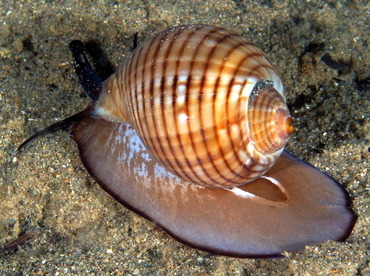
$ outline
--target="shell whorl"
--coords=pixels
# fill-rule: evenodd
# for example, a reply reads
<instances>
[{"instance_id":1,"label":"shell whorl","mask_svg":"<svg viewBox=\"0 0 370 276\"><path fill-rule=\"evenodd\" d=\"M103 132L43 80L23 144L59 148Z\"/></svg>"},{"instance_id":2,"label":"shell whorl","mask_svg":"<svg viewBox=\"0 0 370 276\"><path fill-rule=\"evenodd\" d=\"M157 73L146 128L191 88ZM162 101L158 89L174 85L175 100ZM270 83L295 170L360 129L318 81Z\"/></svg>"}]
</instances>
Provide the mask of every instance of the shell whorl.
<instances>
[{"instance_id":1,"label":"shell whorl","mask_svg":"<svg viewBox=\"0 0 370 276\"><path fill-rule=\"evenodd\" d=\"M287 110L285 101L281 94L278 93L269 82L263 81L258 82L249 97L248 120L250 135L256 149L263 154L271 154L283 148L285 145L290 135L295 129L291 124L292 120Z\"/></svg>"},{"instance_id":2,"label":"shell whorl","mask_svg":"<svg viewBox=\"0 0 370 276\"><path fill-rule=\"evenodd\" d=\"M134 51L131 57L103 85L103 92L98 101L96 108L97 116L129 123L134 127L145 144L165 167L182 178L199 185L218 187L240 186L257 178L271 167L283 149L291 130L286 130L267 138L260 138L275 132L282 125L288 125L289 116L284 99L282 82L260 49L239 35L218 27L203 25L190 25L167 30L146 41ZM268 89L256 89L256 85L265 80L269 85ZM272 117L275 122L272 127L267 123ZM267 104L269 106L266 115L262 107ZM260 117L267 119L261 123ZM253 90L253 101L250 97ZM263 130L258 129L262 124Z\"/></svg>"}]
</instances>

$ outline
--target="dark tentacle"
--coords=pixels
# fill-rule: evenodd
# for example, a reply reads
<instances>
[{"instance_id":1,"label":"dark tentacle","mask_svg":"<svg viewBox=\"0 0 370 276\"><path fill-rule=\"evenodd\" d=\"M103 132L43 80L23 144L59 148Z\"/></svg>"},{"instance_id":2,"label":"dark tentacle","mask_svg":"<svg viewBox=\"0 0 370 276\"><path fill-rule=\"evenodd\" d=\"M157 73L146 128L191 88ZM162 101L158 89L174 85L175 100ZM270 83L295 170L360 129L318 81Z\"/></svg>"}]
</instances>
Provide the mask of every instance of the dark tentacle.
<instances>
[{"instance_id":1,"label":"dark tentacle","mask_svg":"<svg viewBox=\"0 0 370 276\"><path fill-rule=\"evenodd\" d=\"M80 120L90 117L92 110L93 112L93 108L94 107L90 106L84 110L67 118L57 122L39 131L38 131L25 140L16 150L14 154L15 157L27 144L28 144L37 138L45 134L56 130L62 127L68 126Z\"/></svg>"},{"instance_id":2,"label":"dark tentacle","mask_svg":"<svg viewBox=\"0 0 370 276\"><path fill-rule=\"evenodd\" d=\"M86 94L95 102L96 102L101 92L102 88L102 80L93 70L85 55L84 50L83 44L80 40L75 40L70 43L69 47L72 53L73 57L75 70L80 82L84 89ZM15 152L14 156L18 154L22 148L37 138L45 134L56 130L62 127L70 125L78 121L86 118L90 116L93 110L93 106L88 106L86 109L63 120L55 123L33 134L20 145Z\"/></svg>"},{"instance_id":3,"label":"dark tentacle","mask_svg":"<svg viewBox=\"0 0 370 276\"><path fill-rule=\"evenodd\" d=\"M137 32L133 34L133 44L132 51L133 51L137 48L138 44L138 32Z\"/></svg>"},{"instance_id":4,"label":"dark tentacle","mask_svg":"<svg viewBox=\"0 0 370 276\"><path fill-rule=\"evenodd\" d=\"M94 72L89 62L88 61L84 52L84 47L82 42L78 40L74 40L70 43L69 47L72 53L73 57L75 70L81 84L84 89L86 94L95 102L96 102L101 92L102 88L102 81L100 77Z\"/></svg>"}]
</instances>

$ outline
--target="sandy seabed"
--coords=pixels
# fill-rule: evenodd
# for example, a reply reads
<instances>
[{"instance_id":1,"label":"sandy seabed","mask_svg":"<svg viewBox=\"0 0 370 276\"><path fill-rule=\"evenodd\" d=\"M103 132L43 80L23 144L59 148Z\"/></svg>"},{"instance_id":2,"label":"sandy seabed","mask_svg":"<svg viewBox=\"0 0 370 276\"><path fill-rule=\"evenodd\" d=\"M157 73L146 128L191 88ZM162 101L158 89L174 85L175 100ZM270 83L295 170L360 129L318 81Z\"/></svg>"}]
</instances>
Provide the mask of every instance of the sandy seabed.
<instances>
[{"instance_id":1,"label":"sandy seabed","mask_svg":"<svg viewBox=\"0 0 370 276\"><path fill-rule=\"evenodd\" d=\"M370 5L368 1L284 1L280 0L250 1L229 0L191 1L47 1L0 1L0 129L0 247L27 233L34 236L13 249L0 252L0 275L244 275L370 275L369 211L370 107ZM303 252L287 253L284 259L239 259L212 255L180 244L145 220L123 207L102 190L88 174L80 161L76 147L65 130L49 134L25 149L16 161L12 155L17 145L35 131L84 109L89 100L81 96L82 90L75 75L68 46L70 40L79 39L86 43L89 55L102 77L108 77L131 51L133 33L138 32L139 42L170 26L193 23L214 24L238 32L262 48L282 77L286 90L288 105L299 126L286 148L293 154L319 168L342 183L350 193L353 207L359 218L351 235L345 243L329 242L307 247Z\"/></svg>"}]
</instances>

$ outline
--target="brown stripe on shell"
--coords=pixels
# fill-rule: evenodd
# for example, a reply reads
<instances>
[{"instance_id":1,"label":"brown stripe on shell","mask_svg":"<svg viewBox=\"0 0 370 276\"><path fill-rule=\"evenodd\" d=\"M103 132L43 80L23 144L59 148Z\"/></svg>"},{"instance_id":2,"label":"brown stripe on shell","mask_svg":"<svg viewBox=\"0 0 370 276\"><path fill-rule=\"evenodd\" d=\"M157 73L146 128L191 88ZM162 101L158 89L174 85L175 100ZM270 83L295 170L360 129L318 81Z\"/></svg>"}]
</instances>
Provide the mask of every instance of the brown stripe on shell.
<instances>
[{"instance_id":1,"label":"brown stripe on shell","mask_svg":"<svg viewBox=\"0 0 370 276\"><path fill-rule=\"evenodd\" d=\"M206 95L205 90L206 90L207 72L208 67L211 66L210 61L210 55L212 58L212 52L216 47L209 49L204 46L209 39L214 39L213 36L220 28L214 28L208 31L202 36L200 38L193 54L189 72L196 72L195 77L197 77L195 82L191 82L189 77L186 87L188 91L199 90L195 92L194 97L188 97L185 105L188 112L189 112L190 118L197 118L197 127L200 131L193 130L189 135L193 153L196 158L193 163L193 165L187 169L193 170L195 168L202 171L203 177L201 177L200 173L197 173L198 182L201 181L205 185L208 183L215 183L220 182L215 178L220 175L213 163L213 158L211 153L207 149L207 144L211 143L205 136L205 127L202 123L202 114L208 113L208 107L203 101ZM199 61L198 55L206 56L207 58L203 61ZM192 128L190 119L188 121L188 129ZM193 115L189 108L192 107ZM203 166L209 164L208 168ZM207 160L202 160L205 156ZM209 53L205 53L207 49ZM207 143L202 142L207 140ZM210 123L214 125L214 122ZM192 181L196 181L193 178Z\"/></svg>"},{"instance_id":2,"label":"brown stripe on shell","mask_svg":"<svg viewBox=\"0 0 370 276\"><path fill-rule=\"evenodd\" d=\"M180 62L182 59L186 60L186 58L192 51L185 51L189 42L192 41L192 37L198 32L199 26L195 29L191 29L186 32L183 30L178 31L176 40L171 40L171 48L168 52L167 60L167 64L174 68L172 71L168 70L165 75L169 81L168 87L171 88L171 82L176 82L176 86L172 85L172 90L168 89L168 98L172 100L165 104L167 112L166 111L167 116L162 117L167 119L163 121L165 122L165 133L168 143L169 150L168 155L161 157L165 164L173 170L178 172L183 178L190 179L195 179L193 171L188 169L188 168L192 166L191 162L187 157L183 146L182 135L179 135L181 128L177 119L178 113L181 112L187 113L186 109L184 112L185 106L180 106L178 102L179 95L178 95L177 90L180 86L184 86L190 79L185 79L179 80L179 76ZM178 39L182 40L181 44L176 43ZM185 70L189 72L190 68Z\"/></svg>"},{"instance_id":3,"label":"brown stripe on shell","mask_svg":"<svg viewBox=\"0 0 370 276\"><path fill-rule=\"evenodd\" d=\"M125 103L125 115L136 130L144 143L165 166L174 173L185 179L200 185L223 187L236 186L249 182L265 172L274 162L277 154L269 151L267 155L254 148L255 140L250 139L248 117L248 98L254 84L261 80L268 79L282 87L280 79L260 49L238 35L221 28L211 26L191 25L193 26L179 27L163 32L145 42L135 50L131 58L118 70L120 87L101 97L120 98L111 94L120 93ZM254 133L256 139L267 132L263 131ZM262 148L267 142L259 143Z\"/></svg>"},{"instance_id":4,"label":"brown stripe on shell","mask_svg":"<svg viewBox=\"0 0 370 276\"><path fill-rule=\"evenodd\" d=\"M128 97L131 108L129 109L131 112L131 120L132 118L131 124L133 124L135 120L137 126L137 132L140 128L140 132L142 132L142 126L136 122L140 121L139 120L139 106L138 97L133 97L132 98L131 93L138 93L138 88L142 89L141 85L141 81L140 82L140 87L137 85L139 85L138 81L140 80L142 79L142 72L141 70L137 70L139 62L139 57L143 55L143 48L145 47L141 47L135 51L136 58L131 58L132 62L129 64L132 66L127 67L126 72L128 77L125 80L128 84L124 94ZM126 68L125 66L122 68Z\"/></svg>"},{"instance_id":5,"label":"brown stripe on shell","mask_svg":"<svg viewBox=\"0 0 370 276\"><path fill-rule=\"evenodd\" d=\"M185 159L180 161L176 156L176 154L179 150L180 141L178 135L177 136L178 131L171 131L174 129L178 129L179 127L176 120L176 109L177 111L176 102L177 98L175 92L177 88L178 81L177 74L179 59L175 62L167 62L174 56L178 56L180 60L189 39L194 34L190 31L186 36L185 41L181 47L176 47L175 43L179 37L184 36L181 30L178 30L170 41L167 52L166 50L164 61L166 65L161 74L166 77L164 82L166 89L160 90L166 95L162 102L162 118L166 118L168 120L163 120L163 124L164 136L166 140L166 144L169 148L167 154L162 158L165 165L173 170L181 172L181 177L190 179L191 177L188 171L184 169L184 163L189 162ZM183 150L181 148L182 155L184 155Z\"/></svg>"},{"instance_id":6,"label":"brown stripe on shell","mask_svg":"<svg viewBox=\"0 0 370 276\"><path fill-rule=\"evenodd\" d=\"M154 52L154 54L145 60L146 64L150 69L150 73L149 84L150 82L149 90L144 93L146 98L149 100L143 101L146 105L146 116L144 117L148 126L148 133L143 134L151 139L150 140L151 147L157 149L156 155L165 157L163 159L165 161L166 151L166 144L162 143L163 131L161 127L164 118L161 116L156 116L161 114L160 107L162 106L161 101L163 101L163 93L158 86L158 80L161 81L163 74L161 71L163 64L163 55L166 51L168 47L166 40L171 38L167 38L167 36L174 33L167 33L166 36L158 36L156 45L152 45L149 50ZM157 76L157 75L159 75L159 80Z\"/></svg>"},{"instance_id":7,"label":"brown stripe on shell","mask_svg":"<svg viewBox=\"0 0 370 276\"><path fill-rule=\"evenodd\" d=\"M248 166L244 166L243 160L238 153L243 144L246 144L245 141L249 141L249 135L245 135L247 131L243 131L242 122L247 119L245 112L238 112L237 117L233 114L235 108L240 111L246 109L246 98L241 96L242 90L242 86L240 86L238 97L238 101L232 106L233 101L232 101L234 85L241 85L234 82L242 64L247 60L257 55L261 55L261 53L253 53L245 56L234 69L234 71L226 91L227 93L226 98L228 103L226 106L226 118L228 118L225 129L229 141L232 141L229 148L226 148L221 151L223 159L224 159L228 169L234 173L234 178L237 178L236 183L240 183L240 179L244 179L244 181L249 181L249 173L246 175L246 170L251 173L254 171ZM239 47L247 44L244 42L235 45L225 56L224 60L229 58L233 51ZM231 130L232 126L239 126L239 133L238 137L233 137ZM234 152L234 164L233 168L230 158L226 158L225 152ZM219 147L222 148L223 143L220 142L220 130L217 131L217 127L221 126L216 123L215 128L219 143ZM219 77L220 79L224 72L220 69ZM244 157L251 158L247 151ZM231 182L236 182L231 179L228 180ZM254 44L248 43L250 45Z\"/></svg>"},{"instance_id":8,"label":"brown stripe on shell","mask_svg":"<svg viewBox=\"0 0 370 276\"><path fill-rule=\"evenodd\" d=\"M167 166L170 166L172 170L175 170L174 165L177 171L184 172L182 163L175 157L175 151L177 149L172 146L176 141L178 135L170 135L169 130L175 126L175 128L178 128L176 121L174 117L176 108L176 95L172 92L174 92L177 86L177 78L175 72L172 82L167 80L167 71L171 72L172 71L177 70L177 65L172 63L167 62L171 54L173 55L180 54L183 50L183 49L177 52L177 49L174 49L173 45L181 33L180 29L174 35L169 44L168 49L165 54L164 60L164 64L162 74L163 75L160 92L166 94L166 98L172 98L172 102L165 104L165 101L162 100L161 104L162 112L162 118L168 118L168 120L163 120L166 142L169 147L169 151L165 157L166 158L163 163ZM186 172L182 177L190 178ZM186 46L185 42L182 48ZM170 66L175 68L168 68ZM176 51L173 54L172 51Z\"/></svg>"},{"instance_id":9,"label":"brown stripe on shell","mask_svg":"<svg viewBox=\"0 0 370 276\"><path fill-rule=\"evenodd\" d=\"M175 144L172 149L172 158L176 160L177 168L172 167L173 171L176 171L181 176L186 179L193 179L194 175L193 171L190 171L184 168L187 167L191 167L190 160L186 156L185 149L182 145L180 132L182 127L181 127L176 119L176 114L180 112L186 113L185 107L179 103L180 97L187 97L178 94L180 87L185 87L185 83L189 80L180 78L180 62L183 57L188 44L192 39L192 38L201 27L202 26L198 26L196 30L190 31L185 35L185 42L178 46L177 54L178 56L174 61L174 69L172 97L174 100L172 104L172 116L173 124L172 128L168 127L167 131L167 135L172 136L172 144ZM181 161L176 154L180 154L184 157ZM181 27L178 36L183 35ZM173 56L176 56L176 50L173 51ZM170 130L174 130L171 135L169 132ZM171 109L170 105L168 109ZM174 149L177 148L177 151Z\"/></svg>"},{"instance_id":10,"label":"brown stripe on shell","mask_svg":"<svg viewBox=\"0 0 370 276\"><path fill-rule=\"evenodd\" d=\"M142 44L142 47L138 47L134 52L131 58L130 58L133 62L128 63L132 66L123 65L122 69L130 76L126 79L122 79L122 82L127 82L131 84L123 91L121 93L125 94L128 99L127 103L130 103L126 107L128 113L132 114L130 118L130 123L136 130L145 144L148 144L148 138L146 135L142 135L146 132L145 128L148 126L141 120L145 119L145 110L145 101L142 99L145 99L145 84L143 81L145 74L146 67L144 66L145 58L149 52L148 50L154 42L154 39L146 43ZM156 149L153 149L155 154Z\"/></svg>"},{"instance_id":11,"label":"brown stripe on shell","mask_svg":"<svg viewBox=\"0 0 370 276\"><path fill-rule=\"evenodd\" d=\"M229 141L231 141L231 136L230 131L231 121L235 121L234 116L231 116L229 109L231 102L229 99L233 84L235 81L235 72L239 68L229 67L226 66L227 61L232 53L240 46L246 45L245 40L235 44L230 46L230 47L224 56L218 57L222 62L218 71L217 79L215 83L214 90L217 91L213 95L212 102L213 100L213 117L216 118L217 116L217 112L216 108L218 99L216 98L221 94L217 92L219 89L220 83L223 78L225 71L230 70L228 71L234 70L234 76L231 75L226 91L226 102L229 104L225 104L225 112L227 120L223 123L219 122L214 124L214 128L213 129L218 146L220 150L220 157L223 163L221 168L216 168L218 173L222 174L220 170L227 171L233 174L235 176L232 178L244 178L243 175L239 174L239 169L237 172L232 166L232 161L238 159L238 155L234 154L233 160L226 158L226 154L232 152L236 152L234 143L226 143L223 141L221 141L220 133L225 131L228 135ZM227 35L218 40L216 44L220 44L227 39L236 35ZM238 183L229 178L230 176L227 177L223 176L224 181L230 183ZM237 160L238 164L238 168L243 167L243 163ZM227 147L226 149L225 144ZM219 165L216 166L220 167Z\"/></svg>"},{"instance_id":12,"label":"brown stripe on shell","mask_svg":"<svg viewBox=\"0 0 370 276\"><path fill-rule=\"evenodd\" d=\"M211 159L212 164L216 172L222 179L221 181L230 183L234 183L230 176L226 176L222 173L226 171L236 176L238 174L232 167L230 164L230 160L226 158L226 153L230 151L232 147L232 143L227 143L227 148L225 148L225 143L220 142L220 137L219 132L223 131L223 127L228 133L229 127L229 122L231 118L228 115L228 104L224 104L227 121L225 123L219 122L214 122L212 132L213 130L216 147L219 149L219 155L217 159ZM234 34L229 34L222 36L214 43L220 47L213 47L209 55L207 63L213 63L209 60L212 58L214 64L215 54L217 54L217 60L222 61L219 65L218 73L213 86L214 92L212 96L212 103L213 107L212 110L213 118L217 118L217 105L221 81L223 80L223 75L229 55L238 47L245 43L245 41L240 42L233 45L230 43L226 49L227 51L222 55L215 50L220 48L224 42L229 42L232 37L237 36ZM207 152L208 156L212 156L212 149L209 147L207 147ZM230 90L226 88L226 100L228 97ZM207 75L208 65L204 70L204 75ZM229 83L234 82L233 78L230 78ZM207 113L200 111L198 112L202 115ZM222 161L222 167L219 163L220 158ZM233 68L227 68L230 70L236 70ZM202 119L201 122L205 122Z\"/></svg>"}]
</instances>

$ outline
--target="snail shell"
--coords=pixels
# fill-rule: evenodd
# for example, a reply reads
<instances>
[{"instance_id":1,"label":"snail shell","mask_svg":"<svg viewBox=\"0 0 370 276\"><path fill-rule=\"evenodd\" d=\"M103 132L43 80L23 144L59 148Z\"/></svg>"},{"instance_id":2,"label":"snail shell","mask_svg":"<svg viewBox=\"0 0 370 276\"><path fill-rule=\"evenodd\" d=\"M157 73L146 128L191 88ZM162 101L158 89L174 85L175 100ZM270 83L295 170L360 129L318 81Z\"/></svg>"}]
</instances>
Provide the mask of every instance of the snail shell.
<instances>
[{"instance_id":1,"label":"snail shell","mask_svg":"<svg viewBox=\"0 0 370 276\"><path fill-rule=\"evenodd\" d=\"M239 35L218 27L203 25L190 25L167 30L149 39L136 49L130 58L103 85L103 89L95 108L97 115L106 119L128 123L133 126L146 146L163 165L173 173L186 180L199 185L226 188L245 184L259 177L269 170L281 153L293 129L285 101L282 82L270 63L260 49Z\"/></svg>"}]
</instances>

